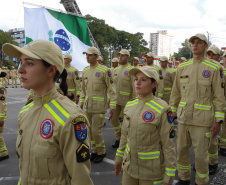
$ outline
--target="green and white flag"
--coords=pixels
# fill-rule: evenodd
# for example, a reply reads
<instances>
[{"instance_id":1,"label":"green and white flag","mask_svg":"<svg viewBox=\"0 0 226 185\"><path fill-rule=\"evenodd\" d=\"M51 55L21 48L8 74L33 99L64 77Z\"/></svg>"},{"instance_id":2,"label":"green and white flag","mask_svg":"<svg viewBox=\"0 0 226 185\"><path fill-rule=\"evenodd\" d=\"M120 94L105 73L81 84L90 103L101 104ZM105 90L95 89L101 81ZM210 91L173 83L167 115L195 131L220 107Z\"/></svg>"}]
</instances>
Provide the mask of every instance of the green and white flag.
<instances>
[{"instance_id":1,"label":"green and white flag","mask_svg":"<svg viewBox=\"0 0 226 185\"><path fill-rule=\"evenodd\" d=\"M87 24L86 19L72 15L67 14L43 8L28 8L24 7L24 22L25 30L26 44L34 40L42 39L51 41L56 43L61 49L63 54L72 54L72 63L70 63L80 71L82 71L85 67L89 65L86 60L86 55L81 54L85 51L91 46L91 43Z\"/></svg>"}]
</instances>

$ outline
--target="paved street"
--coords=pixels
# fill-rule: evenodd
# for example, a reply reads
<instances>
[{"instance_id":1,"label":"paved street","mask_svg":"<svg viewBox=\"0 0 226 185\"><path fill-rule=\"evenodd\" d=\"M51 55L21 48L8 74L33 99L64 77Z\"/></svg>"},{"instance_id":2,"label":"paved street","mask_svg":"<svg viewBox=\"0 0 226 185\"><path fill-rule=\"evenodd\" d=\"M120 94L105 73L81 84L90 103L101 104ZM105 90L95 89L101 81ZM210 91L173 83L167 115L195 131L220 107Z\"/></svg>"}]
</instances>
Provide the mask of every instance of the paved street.
<instances>
[{"instance_id":1,"label":"paved street","mask_svg":"<svg viewBox=\"0 0 226 185\"><path fill-rule=\"evenodd\" d=\"M5 138L7 149L9 150L9 154L10 158L4 161L0 162L0 185L16 185L19 178L18 159L16 153L16 148L15 146L17 134L17 117L20 110L24 105L28 96L29 91L21 88L12 88L9 86L8 90L7 101L8 115L4 130L3 137ZM121 176L116 178L114 175L114 157L117 149L112 149L111 146L114 142L114 132L112 127L108 119L109 114L106 114L106 124L103 129L103 133L107 150L107 155L103 163L97 164L92 163L91 177L93 180L95 185L119 185L121 180ZM220 167L218 171L219 173L213 176L210 176L210 185L216 185L220 184L225 185L226 183L226 157L219 156L219 165ZM194 164L194 155L192 149L190 152L191 164ZM192 169L192 185L195 183L194 178L195 174ZM31 125L32 123L32 117L31 119ZM175 179L178 179L177 175Z\"/></svg>"}]
</instances>

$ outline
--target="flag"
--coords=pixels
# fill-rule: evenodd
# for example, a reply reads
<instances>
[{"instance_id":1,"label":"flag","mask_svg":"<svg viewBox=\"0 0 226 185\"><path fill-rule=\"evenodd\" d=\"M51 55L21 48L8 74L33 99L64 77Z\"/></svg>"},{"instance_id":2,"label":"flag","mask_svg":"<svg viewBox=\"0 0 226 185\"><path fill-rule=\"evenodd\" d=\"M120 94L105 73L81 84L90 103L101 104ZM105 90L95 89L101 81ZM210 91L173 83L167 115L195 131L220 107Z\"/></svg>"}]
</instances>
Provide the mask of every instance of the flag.
<instances>
[{"instance_id":1,"label":"flag","mask_svg":"<svg viewBox=\"0 0 226 185\"><path fill-rule=\"evenodd\" d=\"M79 17L72 15L43 8L30 8L24 7L24 24L25 30L26 44L32 41L40 39L48 40L54 42L61 48L63 55L68 54L72 55L72 61L71 65L75 67L81 72L85 67L89 65L86 60L86 55L81 54L85 51L91 46L91 43L87 23L85 18Z\"/></svg>"}]
</instances>

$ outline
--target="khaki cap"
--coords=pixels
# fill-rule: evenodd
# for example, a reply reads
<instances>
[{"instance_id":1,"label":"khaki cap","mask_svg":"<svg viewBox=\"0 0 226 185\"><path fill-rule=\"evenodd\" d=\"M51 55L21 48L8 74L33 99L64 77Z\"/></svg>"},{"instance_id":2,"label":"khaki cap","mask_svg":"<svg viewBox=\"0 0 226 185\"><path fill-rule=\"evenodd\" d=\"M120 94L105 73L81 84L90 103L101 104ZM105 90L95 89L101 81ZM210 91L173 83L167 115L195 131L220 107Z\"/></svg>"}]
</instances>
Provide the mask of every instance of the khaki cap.
<instances>
[{"instance_id":1,"label":"khaki cap","mask_svg":"<svg viewBox=\"0 0 226 185\"><path fill-rule=\"evenodd\" d=\"M115 57L115 58L112 59L113 64L115 62L119 62L119 59Z\"/></svg>"},{"instance_id":2,"label":"khaki cap","mask_svg":"<svg viewBox=\"0 0 226 185\"><path fill-rule=\"evenodd\" d=\"M156 69L152 67L148 66L144 66L140 68L132 68L129 72L130 75L135 75L139 72L140 72L144 73L147 77L155 79L158 83L159 79L159 75Z\"/></svg>"},{"instance_id":3,"label":"khaki cap","mask_svg":"<svg viewBox=\"0 0 226 185\"><path fill-rule=\"evenodd\" d=\"M224 51L223 56L223 57L226 56L226 51Z\"/></svg>"},{"instance_id":4,"label":"khaki cap","mask_svg":"<svg viewBox=\"0 0 226 185\"><path fill-rule=\"evenodd\" d=\"M220 64L224 64L224 61L222 60L221 59Z\"/></svg>"},{"instance_id":5,"label":"khaki cap","mask_svg":"<svg viewBox=\"0 0 226 185\"><path fill-rule=\"evenodd\" d=\"M160 63L162 61L168 61L168 57L164 56L163 55L160 59Z\"/></svg>"},{"instance_id":6,"label":"khaki cap","mask_svg":"<svg viewBox=\"0 0 226 185\"><path fill-rule=\"evenodd\" d=\"M20 58L22 53L28 56L29 57L40 60L43 60L52 65L56 65L59 72L61 74L64 68L64 64L63 55L61 50L58 45L53 42L46 40L36 40L29 43L22 48L19 47L12 44L7 43L3 45L3 52L7 55L11 57Z\"/></svg>"},{"instance_id":7,"label":"khaki cap","mask_svg":"<svg viewBox=\"0 0 226 185\"><path fill-rule=\"evenodd\" d=\"M95 54L99 55L99 50L95 47L92 47L88 48L89 49L85 52L82 53L84 54Z\"/></svg>"},{"instance_id":8,"label":"khaki cap","mask_svg":"<svg viewBox=\"0 0 226 185\"><path fill-rule=\"evenodd\" d=\"M210 50L211 51L215 54L216 54L220 55L221 53L221 51L217 46L213 45L209 47L207 51L207 54Z\"/></svg>"},{"instance_id":9,"label":"khaki cap","mask_svg":"<svg viewBox=\"0 0 226 185\"><path fill-rule=\"evenodd\" d=\"M103 61L103 59L100 55L97 60L99 60Z\"/></svg>"},{"instance_id":10,"label":"khaki cap","mask_svg":"<svg viewBox=\"0 0 226 185\"><path fill-rule=\"evenodd\" d=\"M207 43L208 43L207 37L203 34L201 33L197 33L197 34L191 37L190 36L189 42L192 42L193 39L198 38L202 40Z\"/></svg>"},{"instance_id":11,"label":"khaki cap","mask_svg":"<svg viewBox=\"0 0 226 185\"><path fill-rule=\"evenodd\" d=\"M186 61L188 60L184 57L181 57L180 59L185 62Z\"/></svg>"},{"instance_id":12,"label":"khaki cap","mask_svg":"<svg viewBox=\"0 0 226 185\"><path fill-rule=\"evenodd\" d=\"M68 58L68 59L72 60L72 56L70 54L66 54L65 53L64 58Z\"/></svg>"},{"instance_id":13,"label":"khaki cap","mask_svg":"<svg viewBox=\"0 0 226 185\"><path fill-rule=\"evenodd\" d=\"M151 52L150 52L145 55L143 56L148 57L146 56L150 57L153 57L154 59L154 54Z\"/></svg>"},{"instance_id":14,"label":"khaki cap","mask_svg":"<svg viewBox=\"0 0 226 185\"><path fill-rule=\"evenodd\" d=\"M130 52L128 50L124 49L122 49L118 54L117 52L118 55L121 54L130 56Z\"/></svg>"},{"instance_id":15,"label":"khaki cap","mask_svg":"<svg viewBox=\"0 0 226 185\"><path fill-rule=\"evenodd\" d=\"M134 57L132 58L139 61L139 58L138 57Z\"/></svg>"},{"instance_id":16,"label":"khaki cap","mask_svg":"<svg viewBox=\"0 0 226 185\"><path fill-rule=\"evenodd\" d=\"M12 68L15 68L13 65Z\"/></svg>"}]
</instances>

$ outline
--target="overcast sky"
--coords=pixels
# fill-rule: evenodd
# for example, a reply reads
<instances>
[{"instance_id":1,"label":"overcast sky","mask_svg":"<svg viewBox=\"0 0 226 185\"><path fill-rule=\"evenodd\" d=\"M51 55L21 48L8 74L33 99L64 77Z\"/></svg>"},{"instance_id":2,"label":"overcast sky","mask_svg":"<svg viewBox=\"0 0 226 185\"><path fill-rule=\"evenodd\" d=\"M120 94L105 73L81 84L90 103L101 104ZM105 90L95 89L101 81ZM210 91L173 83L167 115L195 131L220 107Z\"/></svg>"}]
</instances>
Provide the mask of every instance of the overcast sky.
<instances>
[{"instance_id":1,"label":"overcast sky","mask_svg":"<svg viewBox=\"0 0 226 185\"><path fill-rule=\"evenodd\" d=\"M142 32L146 41L150 41L150 33L154 33L158 30L167 30L169 35L173 36L173 51L177 51L178 47L181 47L181 43L187 38L197 33L203 33L207 35L207 30L209 33L211 42L220 48L222 47L226 47L226 12L225 8L226 2L225 0L135 0L115 0L111 1L103 0L76 0L77 3L83 15L89 14L100 19L104 19L107 24L114 27L119 30L123 30L131 33ZM31 7L23 4L23 0L0 0L0 29L7 31L12 28L23 27L24 14L23 9L24 6ZM51 8L64 10L64 8L59 2L59 0L29 0L30 3L46 6Z\"/></svg>"}]
</instances>

